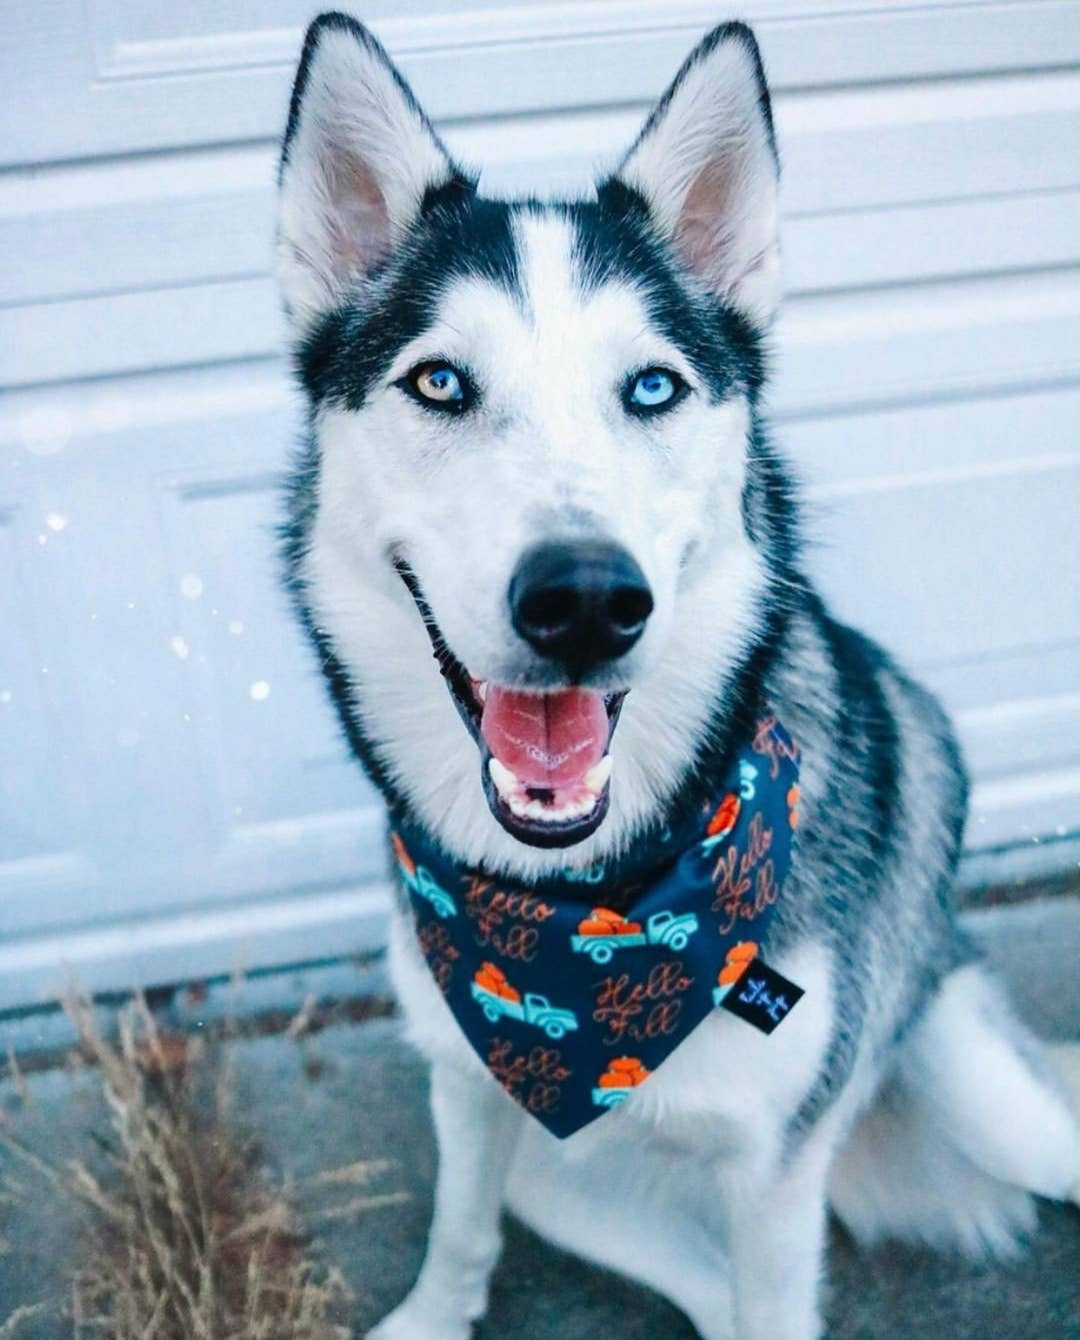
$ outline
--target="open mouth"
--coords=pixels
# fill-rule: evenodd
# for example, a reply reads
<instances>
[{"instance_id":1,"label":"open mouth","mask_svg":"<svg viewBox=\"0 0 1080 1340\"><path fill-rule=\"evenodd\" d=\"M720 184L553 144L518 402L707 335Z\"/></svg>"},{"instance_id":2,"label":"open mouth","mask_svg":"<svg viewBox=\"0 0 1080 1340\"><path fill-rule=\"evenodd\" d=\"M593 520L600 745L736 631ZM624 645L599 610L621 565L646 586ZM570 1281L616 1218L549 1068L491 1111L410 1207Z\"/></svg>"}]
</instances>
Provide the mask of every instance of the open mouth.
<instances>
[{"instance_id":1,"label":"open mouth","mask_svg":"<svg viewBox=\"0 0 1080 1340\"><path fill-rule=\"evenodd\" d=\"M450 651L411 569L400 558L394 564L412 595L429 634L441 672L464 723L478 746L485 796L496 819L514 837L530 846L561 847L577 844L597 829L608 810L612 762L608 749L626 691L607 693L577 686L545 692L519 690L474 677Z\"/></svg>"}]
</instances>

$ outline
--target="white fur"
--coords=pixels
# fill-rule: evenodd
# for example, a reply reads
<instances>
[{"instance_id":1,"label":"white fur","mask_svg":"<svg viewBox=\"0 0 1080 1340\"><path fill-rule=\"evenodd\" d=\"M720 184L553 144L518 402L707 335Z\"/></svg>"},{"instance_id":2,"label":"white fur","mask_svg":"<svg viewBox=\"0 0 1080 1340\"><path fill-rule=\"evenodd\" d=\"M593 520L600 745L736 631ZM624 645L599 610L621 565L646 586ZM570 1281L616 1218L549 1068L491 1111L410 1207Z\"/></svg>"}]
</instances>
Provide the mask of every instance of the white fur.
<instances>
[{"instance_id":1,"label":"white fur","mask_svg":"<svg viewBox=\"0 0 1080 1340\"><path fill-rule=\"evenodd\" d=\"M923 1093L941 1128L977 1167L1001 1182L1023 1186L1045 1197L1064 1198L1080 1173L1080 1135L1065 1095L1052 1094L1046 1082L1039 1080L1001 1025L1009 1016L1005 1001L977 967L970 967L954 974L934 1001L903 1053L900 1079Z\"/></svg>"},{"instance_id":2,"label":"white fur","mask_svg":"<svg viewBox=\"0 0 1080 1340\"><path fill-rule=\"evenodd\" d=\"M777 962L782 972L807 985L806 1009L769 1040L723 1015L710 1016L633 1097L609 1115L561 1143L514 1107L488 1075L456 1026L417 949L408 919L395 918L390 966L406 1010L411 1039L435 1060L434 1085L453 1073L452 1098L437 1098L441 1175L457 1183L462 1160L472 1159L479 1121L492 1118L496 1146L482 1173L487 1192L497 1180L500 1195L485 1201L486 1215L477 1215L475 1199L462 1195L449 1241L492 1242L502 1198L530 1226L557 1244L646 1283L671 1298L707 1340L813 1340L821 1333L817 1302L827 1196L855 1235L871 1243L886 1233L982 1252L1007 1252L1034 1223L1029 1190L1064 1198L1078 1174L1077 1129L1064 1103L1003 1038L996 990L976 967L956 973L906 1047L898 1071L868 1108L881 1077L866 1052L844 1092L792 1159L784 1151L785 1125L820 1068L832 1024L831 965L825 952L808 944ZM461 1333L463 1310L444 1305L435 1325L421 1303L431 1279L444 1279L452 1266L434 1235L419 1288L375 1335L380 1340L447 1340ZM475 1281L467 1294L472 1305L481 1294Z\"/></svg>"},{"instance_id":3,"label":"white fur","mask_svg":"<svg viewBox=\"0 0 1080 1340\"><path fill-rule=\"evenodd\" d=\"M741 41L725 41L687 66L664 114L649 126L622 166L619 175L644 195L658 221L695 273L761 325L769 324L780 300L782 284L778 232L777 164L759 105L759 91L752 57Z\"/></svg>"},{"instance_id":4,"label":"white fur","mask_svg":"<svg viewBox=\"0 0 1080 1340\"><path fill-rule=\"evenodd\" d=\"M305 95L281 178L277 246L278 278L294 324L301 329L330 307L398 243L428 188L446 181L451 171L449 160L415 109L404 99L381 52L357 41L353 33L332 28L323 31L311 61Z\"/></svg>"},{"instance_id":5,"label":"white fur","mask_svg":"<svg viewBox=\"0 0 1080 1340\"><path fill-rule=\"evenodd\" d=\"M473 1158L477 1128L485 1118L493 1120L495 1147L482 1172L486 1189L500 1188L479 1217L474 1197L460 1196L455 1232L445 1225L432 1238L420 1283L399 1310L372 1334L380 1340L448 1340L462 1333L463 1312L445 1304L434 1327L427 1301L431 1279L443 1280L457 1269L461 1241L491 1242L495 1238L504 1177L508 1202L521 1218L560 1245L632 1275L666 1294L690 1316L706 1340L723 1340L732 1334L727 1280L730 1273L739 1302L739 1334L755 1339L810 1340L816 1333L816 1293L824 1219L824 1178L838 1130L849 1117L842 1103L791 1164L785 1160L784 1131L792 1112L820 1069L831 1028L830 963L825 952L808 944L777 963L779 970L807 985L807 1009L801 1010L771 1040L720 1012L711 1016L656 1070L649 1083L601 1121L560 1142L517 1109L492 1080L460 1032L418 951L409 919L395 916L390 944L392 974L406 1011L410 1039L433 1059L441 1178L457 1186L462 1164ZM511 1126L517 1138L512 1160L505 1156L504 1136ZM456 1076L448 1096L438 1089L448 1075ZM634 1233L623 1231L631 1216L643 1227Z\"/></svg>"},{"instance_id":6,"label":"white fur","mask_svg":"<svg viewBox=\"0 0 1080 1340\"><path fill-rule=\"evenodd\" d=\"M567 221L557 213L523 212L516 226L524 301L476 277L445 292L434 324L403 350L357 412L324 408L316 424L321 461L316 513L300 575L306 601L356 685L356 709L380 759L424 823L456 858L526 880L619 851L673 790L706 725L719 687L749 640L767 575L740 513L750 412L738 394L717 405L681 351L656 330L634 285L609 283L584 293L574 274ZM886 939L905 935L902 881L918 871L897 871L896 923L869 951L882 1002L868 1001L854 1071L810 1132L793 1133L792 1120L824 1071L837 1020L838 965L813 931L774 965L807 989L799 1009L769 1039L720 1012L709 1017L622 1106L561 1144L521 1113L486 1071L457 1027L401 915L391 925L390 964L412 1040L432 1061L432 1100L440 1154L435 1216L424 1266L413 1292L376 1330L377 1340L463 1340L484 1308L504 1201L551 1239L665 1291L709 1340L817 1340L827 1182L837 1209L862 1237L892 1231L1001 1247L1030 1214L1029 1191L1061 1196L1080 1178L1075 1123L976 970L957 972L896 1055L888 1055L896 998L889 965L907 961ZM475 677L543 689L543 670L510 628L505 592L526 547L581 527L625 545L646 574L656 605L645 634L603 688L632 687L614 740L610 814L594 835L565 854L518 844L493 818L481 790L478 760L439 674L417 611L389 559L407 557L452 650ZM279 258L283 287L298 334L391 251L425 192L452 170L440 146L371 45L333 27L322 33L283 176ZM756 321L768 321L778 296L775 169L747 46L725 41L688 66L665 112L652 122L621 168L701 282L720 289ZM410 367L432 358L467 364L484 394L469 416L438 421L393 384ZM676 412L638 423L625 416L618 393L630 372L657 362L677 369L692 392ZM916 789L939 764L905 694L886 686L905 741L904 785ZM795 734L812 745L818 684L787 685ZM925 816L909 818L911 853L935 840ZM802 777L806 796L821 791L811 746ZM1012 1134L1022 1124L1039 1133L1028 1143Z\"/></svg>"},{"instance_id":7,"label":"white fur","mask_svg":"<svg viewBox=\"0 0 1080 1340\"><path fill-rule=\"evenodd\" d=\"M1046 1058L1035 1053L1035 1042L1010 1020L1001 992L973 965L953 974L913 1033L873 1107L862 1116L831 1172L829 1192L833 1207L858 1239L871 1244L886 1235L959 1246L970 1255L1010 1254L1035 1222L1030 1192L1064 1200L1080 1177L1080 1131L1066 1095L1059 1091Z\"/></svg>"},{"instance_id":8,"label":"white fur","mask_svg":"<svg viewBox=\"0 0 1080 1340\"><path fill-rule=\"evenodd\" d=\"M443 1340L468 1340L472 1324L486 1309L488 1281L501 1247L499 1224L503 1187L521 1123L521 1113L495 1084L480 1085L468 1069L437 1062L432 1070L432 1112L441 1154L434 1213L423 1270L406 1300L375 1329L381 1340L417 1340L421 1337Z\"/></svg>"},{"instance_id":9,"label":"white fur","mask_svg":"<svg viewBox=\"0 0 1080 1340\"><path fill-rule=\"evenodd\" d=\"M572 862L583 866L622 846L659 796L672 791L708 717L715 690L742 647L763 578L759 557L746 536L739 513L749 413L742 397L714 405L684 355L652 328L638 294L614 284L584 296L572 277L567 223L556 217L525 218L520 239L527 303L523 309L502 291L477 279L459 284L445 297L437 325L403 350L361 412L329 410L320 419L320 502L306 569L307 590L321 626L329 630L361 687L367 726L385 763L423 818L456 856L529 877L567 865L567 854L526 847L506 834L483 801L476 751L469 748L411 600L386 557L394 549L408 556L451 649L475 677L514 684L532 669L509 622L506 590L516 562L529 543L577 523L563 518L582 516L631 551L648 578L657 605L641 642L621 661L612 689L635 683L612 743L611 811L598 833L573 849ZM484 386L484 401L465 428L456 419L440 425L392 384L407 368L432 357L465 360ZM695 392L665 427L628 426L617 392L626 371L655 362L676 367ZM715 632L708 641L697 634L703 621Z\"/></svg>"}]
</instances>

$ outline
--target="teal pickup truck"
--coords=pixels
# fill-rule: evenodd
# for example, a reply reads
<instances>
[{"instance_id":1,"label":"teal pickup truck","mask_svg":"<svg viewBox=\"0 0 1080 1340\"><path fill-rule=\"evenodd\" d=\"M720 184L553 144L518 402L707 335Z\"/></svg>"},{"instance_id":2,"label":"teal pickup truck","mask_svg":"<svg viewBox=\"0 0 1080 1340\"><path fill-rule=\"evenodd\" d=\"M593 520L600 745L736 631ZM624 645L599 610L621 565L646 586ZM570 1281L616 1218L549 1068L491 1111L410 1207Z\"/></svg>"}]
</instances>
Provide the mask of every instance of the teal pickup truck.
<instances>
[{"instance_id":1,"label":"teal pickup truck","mask_svg":"<svg viewBox=\"0 0 1080 1340\"><path fill-rule=\"evenodd\" d=\"M631 1087L607 1088L601 1088L597 1087L592 1090L592 1103L596 1106L610 1109L622 1103L633 1091Z\"/></svg>"},{"instance_id":2,"label":"teal pickup truck","mask_svg":"<svg viewBox=\"0 0 1080 1340\"><path fill-rule=\"evenodd\" d=\"M456 915L458 910L452 896L437 883L424 866L418 866L411 870L403 865L399 865L402 878L406 885L417 895L429 903L440 918L445 919Z\"/></svg>"},{"instance_id":3,"label":"teal pickup truck","mask_svg":"<svg viewBox=\"0 0 1080 1340\"><path fill-rule=\"evenodd\" d=\"M617 949L646 945L663 945L678 952L686 948L690 938L699 928L697 917L692 913L676 914L666 910L649 916L643 932L605 935L597 934L584 935L580 934L571 937L571 951L587 954L595 964L602 965L609 963Z\"/></svg>"},{"instance_id":4,"label":"teal pickup truck","mask_svg":"<svg viewBox=\"0 0 1080 1340\"><path fill-rule=\"evenodd\" d=\"M577 1030L579 1026L576 1017L572 1011L555 1007L543 996L534 993L526 994L521 1002L497 995L474 981L471 985L471 995L481 1006L488 1021L494 1023L501 1017L509 1017L542 1029L550 1040L560 1040L567 1032Z\"/></svg>"}]
</instances>

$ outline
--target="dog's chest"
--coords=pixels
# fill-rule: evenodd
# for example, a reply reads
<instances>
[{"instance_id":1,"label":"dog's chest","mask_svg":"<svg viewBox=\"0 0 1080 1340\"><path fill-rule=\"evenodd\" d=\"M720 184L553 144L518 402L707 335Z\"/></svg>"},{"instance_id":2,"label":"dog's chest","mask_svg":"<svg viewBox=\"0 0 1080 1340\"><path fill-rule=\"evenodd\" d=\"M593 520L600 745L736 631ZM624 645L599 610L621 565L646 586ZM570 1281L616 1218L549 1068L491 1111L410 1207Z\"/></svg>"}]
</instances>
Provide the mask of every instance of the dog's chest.
<instances>
[{"instance_id":1,"label":"dog's chest","mask_svg":"<svg viewBox=\"0 0 1080 1340\"><path fill-rule=\"evenodd\" d=\"M629 1099L562 1143L568 1155L587 1155L596 1142L621 1137L636 1141L651 1133L685 1149L722 1148L737 1152L776 1144L820 1074L833 1029L833 997L830 954L820 945L805 941L782 955L774 966L804 987L805 995L773 1034L764 1034L742 1020L717 1009L707 1016ZM393 915L390 940L390 971L404 1012L409 1039L429 1058L475 1074L479 1083L495 1083L461 1031L417 945L411 917L399 909Z\"/></svg>"}]
</instances>

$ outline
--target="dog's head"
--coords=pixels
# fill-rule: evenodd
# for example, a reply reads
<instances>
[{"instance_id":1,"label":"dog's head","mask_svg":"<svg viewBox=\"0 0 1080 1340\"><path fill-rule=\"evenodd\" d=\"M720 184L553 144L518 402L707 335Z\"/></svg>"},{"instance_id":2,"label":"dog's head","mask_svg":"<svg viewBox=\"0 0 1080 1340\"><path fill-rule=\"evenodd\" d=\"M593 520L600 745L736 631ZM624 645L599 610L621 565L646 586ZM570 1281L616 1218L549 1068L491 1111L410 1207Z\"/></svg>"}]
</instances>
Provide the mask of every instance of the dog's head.
<instances>
[{"instance_id":1,"label":"dog's head","mask_svg":"<svg viewBox=\"0 0 1080 1340\"><path fill-rule=\"evenodd\" d=\"M784 541L783 485L752 429L764 334L778 299L777 164L766 84L753 35L742 24L720 27L693 52L618 169L587 202L548 204L486 200L450 157L405 84L371 34L342 15L325 15L310 28L295 86L280 170L279 272L312 419L312 451L294 494L293 576L304 610L340 670L348 710L388 783L461 855L521 866L528 850L579 844L582 858L600 850L596 830L621 843L691 767L718 691L749 644Z\"/></svg>"}]
</instances>

